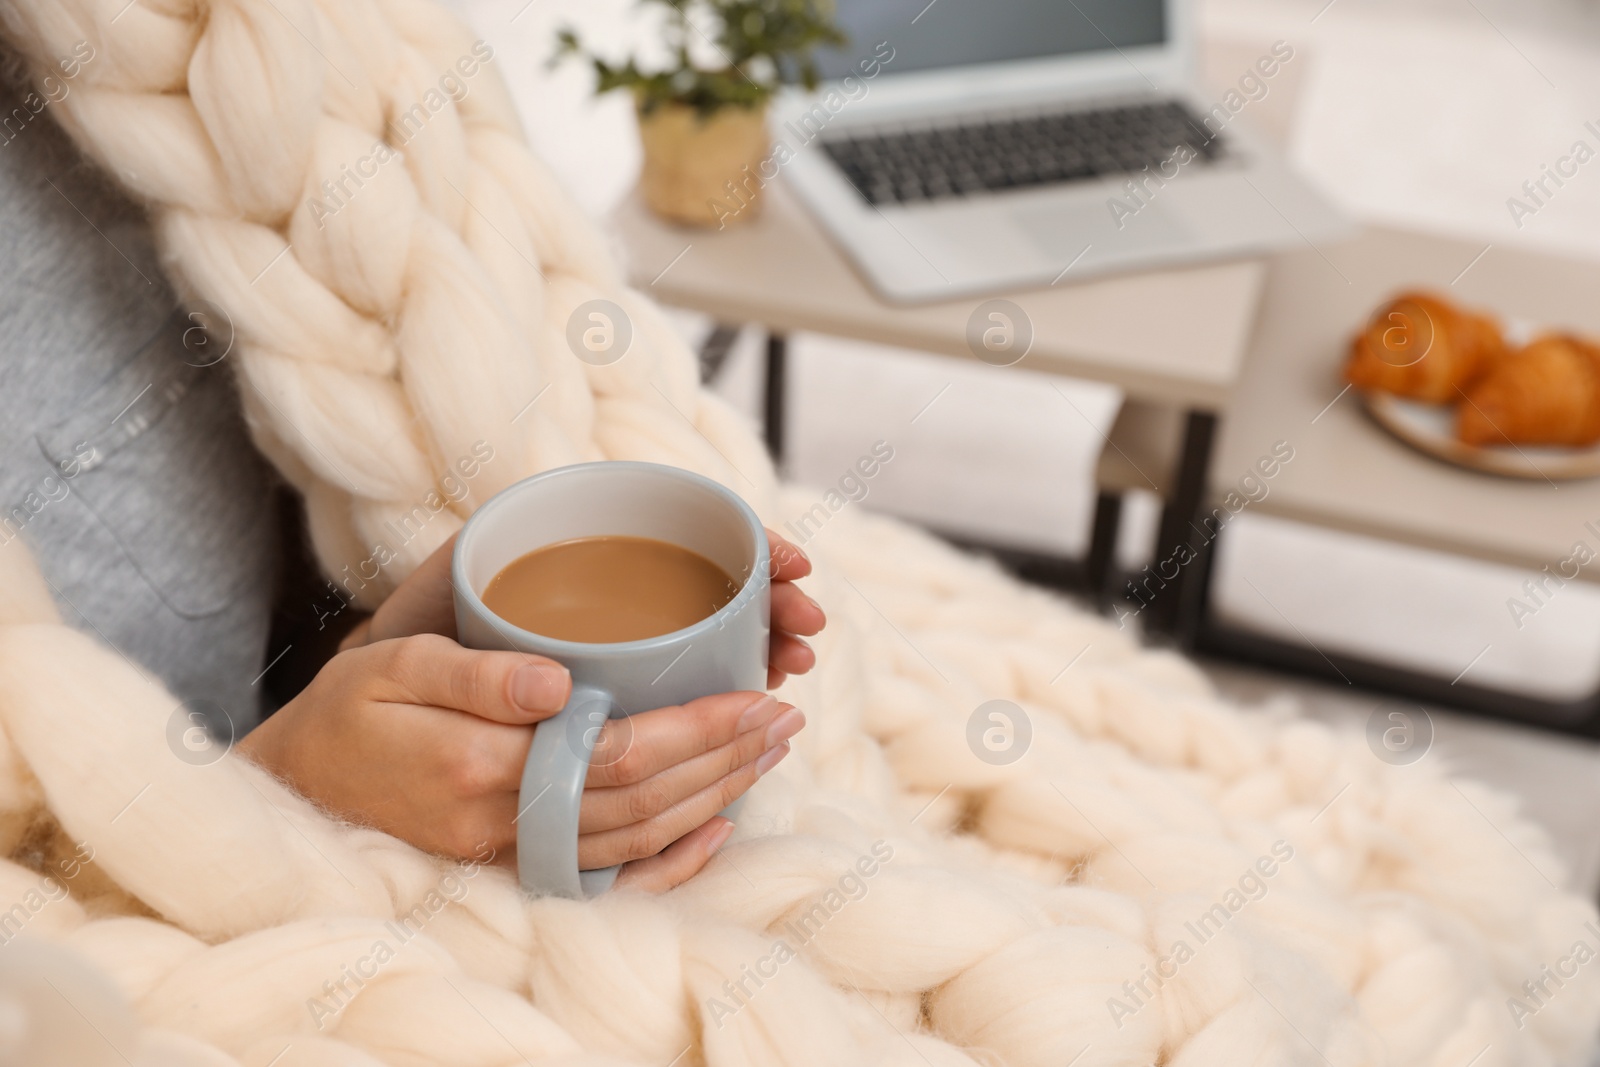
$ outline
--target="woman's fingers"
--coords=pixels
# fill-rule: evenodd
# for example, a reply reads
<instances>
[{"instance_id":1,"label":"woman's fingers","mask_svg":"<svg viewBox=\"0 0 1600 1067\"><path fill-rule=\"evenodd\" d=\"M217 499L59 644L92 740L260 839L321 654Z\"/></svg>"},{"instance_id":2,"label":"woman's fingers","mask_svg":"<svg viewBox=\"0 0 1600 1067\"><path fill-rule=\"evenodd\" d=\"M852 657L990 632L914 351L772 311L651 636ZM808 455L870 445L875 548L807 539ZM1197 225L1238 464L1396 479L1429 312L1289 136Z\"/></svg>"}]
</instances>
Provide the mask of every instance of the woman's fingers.
<instances>
[{"instance_id":1,"label":"woman's fingers","mask_svg":"<svg viewBox=\"0 0 1600 1067\"><path fill-rule=\"evenodd\" d=\"M731 835L734 829L733 823L725 818L715 817L679 839L657 855L627 863L619 874L616 885L656 893L670 890L699 872Z\"/></svg>"},{"instance_id":2,"label":"woman's fingers","mask_svg":"<svg viewBox=\"0 0 1600 1067\"><path fill-rule=\"evenodd\" d=\"M728 743L668 767L643 782L599 789L590 780L581 796L579 826L580 862L585 869L653 856L738 797L789 753L789 740L806 725L802 712L784 703L771 722L741 732ZM452 764L467 794L440 828L460 849L490 847L509 861L515 847L515 823L520 816L518 788L531 730L479 722L467 751Z\"/></svg>"},{"instance_id":3,"label":"woman's fingers","mask_svg":"<svg viewBox=\"0 0 1600 1067\"><path fill-rule=\"evenodd\" d=\"M806 636L812 636L820 632L826 624L826 617L821 607L798 587L789 582L775 582L772 587L771 608L771 622L773 630Z\"/></svg>"},{"instance_id":4,"label":"woman's fingers","mask_svg":"<svg viewBox=\"0 0 1600 1067\"><path fill-rule=\"evenodd\" d=\"M769 651L769 667L790 674L804 674L816 665L816 654L808 644L799 638L783 633L774 632L770 638Z\"/></svg>"},{"instance_id":5,"label":"woman's fingers","mask_svg":"<svg viewBox=\"0 0 1600 1067\"><path fill-rule=\"evenodd\" d=\"M790 750L789 742L784 742L752 763L744 766L651 818L625 827L578 836L579 869L602 868L625 862L652 857L707 821L748 790L760 776L774 767Z\"/></svg>"},{"instance_id":6,"label":"woman's fingers","mask_svg":"<svg viewBox=\"0 0 1600 1067\"><path fill-rule=\"evenodd\" d=\"M770 577L775 581L793 581L811 573L812 565L809 559L801 549L768 528L766 532L768 537L771 562L771 570Z\"/></svg>"},{"instance_id":7,"label":"woman's fingers","mask_svg":"<svg viewBox=\"0 0 1600 1067\"><path fill-rule=\"evenodd\" d=\"M643 782L610 788L594 788L591 784L583 793L579 824L579 833L596 833L647 821L725 777L753 763L797 734L805 726L805 717L799 710L782 704L783 710L763 728L750 729L724 745L669 767Z\"/></svg>"},{"instance_id":8,"label":"woman's fingers","mask_svg":"<svg viewBox=\"0 0 1600 1067\"><path fill-rule=\"evenodd\" d=\"M547 719L562 708L570 695L570 679L565 667L541 656L515 652L467 650L451 639L436 634L424 634L379 642L344 654L374 658L379 677L387 681L387 699L466 712L487 720L514 725L526 725Z\"/></svg>"},{"instance_id":9,"label":"woman's fingers","mask_svg":"<svg viewBox=\"0 0 1600 1067\"><path fill-rule=\"evenodd\" d=\"M743 733L765 726L781 712L782 707L774 698L759 692L732 692L700 698L680 706L665 707L606 722L599 735L585 785L588 789L637 784L675 765L727 744Z\"/></svg>"},{"instance_id":10,"label":"woman's fingers","mask_svg":"<svg viewBox=\"0 0 1600 1067\"><path fill-rule=\"evenodd\" d=\"M771 623L772 633L769 646L767 688L775 688L783 683L788 675L806 673L816 665L815 653L798 635L810 636L819 633L826 624L826 617L820 605L794 585L791 580L777 580L772 584ZM810 565L807 560L803 571L809 573Z\"/></svg>"}]
</instances>

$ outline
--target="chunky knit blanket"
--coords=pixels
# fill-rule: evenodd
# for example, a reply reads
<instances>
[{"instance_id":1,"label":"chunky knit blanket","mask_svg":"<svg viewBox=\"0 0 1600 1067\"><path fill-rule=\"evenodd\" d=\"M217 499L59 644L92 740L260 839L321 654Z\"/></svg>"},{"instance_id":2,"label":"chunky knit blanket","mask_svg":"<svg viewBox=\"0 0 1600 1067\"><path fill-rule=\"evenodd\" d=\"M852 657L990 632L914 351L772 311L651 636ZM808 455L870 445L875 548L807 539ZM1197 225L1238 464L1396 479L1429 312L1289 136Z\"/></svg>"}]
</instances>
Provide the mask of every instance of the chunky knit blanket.
<instances>
[{"instance_id":1,"label":"chunky knit blanket","mask_svg":"<svg viewBox=\"0 0 1600 1067\"><path fill-rule=\"evenodd\" d=\"M1435 757L1391 767L1361 742L1278 709L1242 710L1215 697L1195 669L913 530L799 490L780 491L753 430L698 385L695 361L650 302L626 287L595 233L524 146L491 52L431 0L3 0L4 32L81 148L149 206L174 283L232 322L231 366L257 443L305 497L319 560L370 603L403 576L490 494L542 468L599 458L659 460L706 473L744 494L774 527L814 510L815 591L830 613L817 671L786 689L811 718L792 758L753 792L733 843L688 885L659 898L619 891L590 903L526 899L503 869L441 861L374 830L338 823L243 759L175 759L175 699L120 654L62 625L37 574L15 544L0 552L0 953L0 1063L286 1067L626 1063L644 1065L844 1064L1235 1067L1273 1063L1482 1067L1582 1062L1600 1019L1600 927L1590 904L1559 888L1559 862L1507 798L1447 775ZM575 309L599 298L625 308L634 333L625 357L605 365L577 358L566 334ZM467 484L450 472L484 442L497 457ZM420 508L437 516L403 544L390 533Z\"/></svg>"}]
</instances>

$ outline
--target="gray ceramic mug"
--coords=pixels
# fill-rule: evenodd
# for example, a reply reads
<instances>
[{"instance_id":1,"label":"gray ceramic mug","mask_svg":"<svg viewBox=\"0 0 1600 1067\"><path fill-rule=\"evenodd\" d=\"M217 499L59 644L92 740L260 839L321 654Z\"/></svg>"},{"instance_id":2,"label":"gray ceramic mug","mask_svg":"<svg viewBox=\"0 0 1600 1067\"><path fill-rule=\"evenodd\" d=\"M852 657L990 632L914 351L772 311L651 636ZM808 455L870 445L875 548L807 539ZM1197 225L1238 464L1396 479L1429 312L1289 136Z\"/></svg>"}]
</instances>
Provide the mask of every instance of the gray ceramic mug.
<instances>
[{"instance_id":1,"label":"gray ceramic mug","mask_svg":"<svg viewBox=\"0 0 1600 1067\"><path fill-rule=\"evenodd\" d=\"M518 868L521 885L532 894L582 898L606 891L616 879L618 867L579 872L577 854L579 803L600 728L605 721L722 692L765 689L770 615L769 546L760 519L735 493L699 475L664 465L621 461L582 464L555 469L516 483L481 506L462 529L453 551L452 576L459 642L474 649L532 652L564 664L573 680L571 699L561 713L537 726L521 782L517 823ZM538 548L575 538L606 535L646 537L673 543L706 557L743 584L724 608L690 627L651 639L605 644L578 643L550 638L513 626L485 608L480 595L493 577L510 562Z\"/></svg>"}]
</instances>

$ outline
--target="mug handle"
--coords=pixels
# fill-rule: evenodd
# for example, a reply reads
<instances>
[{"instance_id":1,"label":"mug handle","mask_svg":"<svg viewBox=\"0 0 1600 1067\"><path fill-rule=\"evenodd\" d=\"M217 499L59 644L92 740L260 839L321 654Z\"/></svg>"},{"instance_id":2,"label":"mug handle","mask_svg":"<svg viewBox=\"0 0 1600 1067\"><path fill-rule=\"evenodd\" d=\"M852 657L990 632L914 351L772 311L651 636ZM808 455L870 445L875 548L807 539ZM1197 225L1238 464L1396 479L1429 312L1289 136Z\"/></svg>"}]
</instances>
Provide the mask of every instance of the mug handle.
<instances>
[{"instance_id":1,"label":"mug handle","mask_svg":"<svg viewBox=\"0 0 1600 1067\"><path fill-rule=\"evenodd\" d=\"M621 866L585 871L578 870L577 844L581 796L600 729L616 709L612 696L597 687L574 682L567 705L554 717L537 724L520 785L517 822L518 874L522 887L534 895L584 899L604 893L614 884Z\"/></svg>"}]
</instances>

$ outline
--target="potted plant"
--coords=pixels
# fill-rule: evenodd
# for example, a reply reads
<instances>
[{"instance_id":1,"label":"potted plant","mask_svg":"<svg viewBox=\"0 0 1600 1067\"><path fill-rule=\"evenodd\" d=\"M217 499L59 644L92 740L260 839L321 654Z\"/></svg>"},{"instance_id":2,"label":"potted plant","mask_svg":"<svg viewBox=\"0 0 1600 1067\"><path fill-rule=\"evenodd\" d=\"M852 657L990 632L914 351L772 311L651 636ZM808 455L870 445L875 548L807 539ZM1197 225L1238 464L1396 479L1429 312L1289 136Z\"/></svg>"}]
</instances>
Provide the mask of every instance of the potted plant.
<instances>
[{"instance_id":1,"label":"potted plant","mask_svg":"<svg viewBox=\"0 0 1600 1067\"><path fill-rule=\"evenodd\" d=\"M648 69L632 56L619 65L587 49L572 29L561 30L553 63L574 55L588 59L597 73L597 94L625 88L634 95L644 155L641 187L647 206L668 220L706 226L746 220L756 213L760 183L749 181L771 149L766 120L769 99L782 85L797 83L814 90L820 78L811 52L818 46L844 46L847 38L834 22L831 0L642 0L664 8L663 29L669 60L659 69Z\"/></svg>"}]
</instances>

